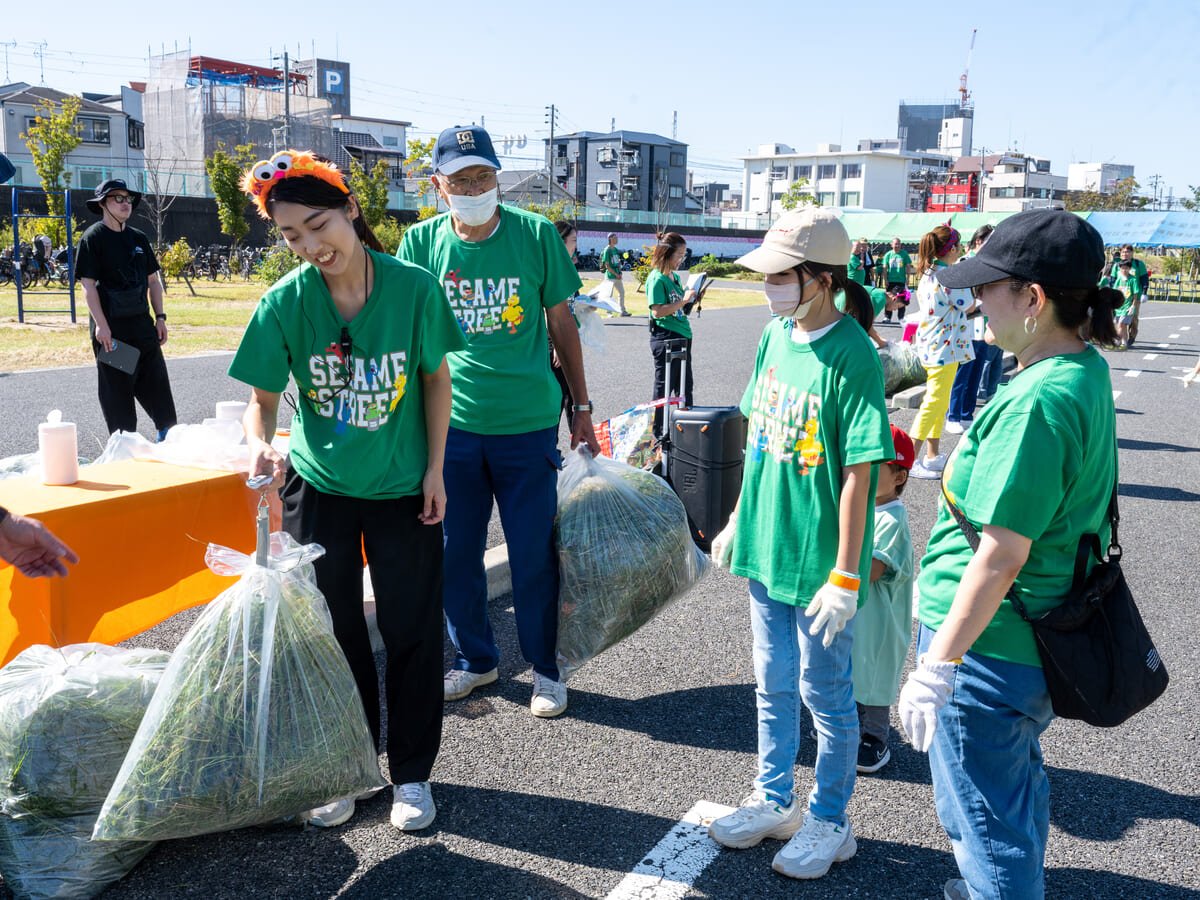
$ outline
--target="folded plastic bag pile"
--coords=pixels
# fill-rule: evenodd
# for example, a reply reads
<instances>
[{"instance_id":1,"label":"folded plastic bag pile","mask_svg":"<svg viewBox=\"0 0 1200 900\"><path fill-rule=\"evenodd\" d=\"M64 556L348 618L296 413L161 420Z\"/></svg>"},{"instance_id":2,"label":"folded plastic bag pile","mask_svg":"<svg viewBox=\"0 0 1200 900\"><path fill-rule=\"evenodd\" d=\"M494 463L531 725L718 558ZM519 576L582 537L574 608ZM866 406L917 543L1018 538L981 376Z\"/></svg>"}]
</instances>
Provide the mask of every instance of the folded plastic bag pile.
<instances>
[{"instance_id":1,"label":"folded plastic bag pile","mask_svg":"<svg viewBox=\"0 0 1200 900\"><path fill-rule=\"evenodd\" d=\"M898 343L890 342L878 350L884 374L885 395L889 395L925 383L927 374L913 345L908 343Z\"/></svg>"},{"instance_id":2,"label":"folded plastic bag pile","mask_svg":"<svg viewBox=\"0 0 1200 900\"><path fill-rule=\"evenodd\" d=\"M57 649L42 645L27 648L0 671L0 870L6 886L19 898L91 898L126 875L153 846L145 841L93 843L91 836L98 814L120 768L170 656L154 650L123 650L97 644L78 644Z\"/></svg>"},{"instance_id":3,"label":"folded plastic bag pile","mask_svg":"<svg viewBox=\"0 0 1200 900\"><path fill-rule=\"evenodd\" d=\"M594 458L583 449L570 457L559 476L556 536L560 566L560 591L557 652L560 674L564 681L590 659L637 631L669 604L695 585L708 569L708 557L694 544L682 502L660 477L603 456Z\"/></svg>"},{"instance_id":4,"label":"folded plastic bag pile","mask_svg":"<svg viewBox=\"0 0 1200 900\"><path fill-rule=\"evenodd\" d=\"M118 431L111 434L102 453L94 461L95 465L134 459L145 459L188 467L245 472L248 468L248 452L243 441L243 432L240 422L208 419L202 424L176 425L169 430L164 442L152 443L139 433Z\"/></svg>"},{"instance_id":5,"label":"folded plastic bag pile","mask_svg":"<svg viewBox=\"0 0 1200 900\"><path fill-rule=\"evenodd\" d=\"M206 559L213 572L241 578L209 604L175 651L104 805L93 835L98 840L153 840L186 837L288 819L323 804L384 786L374 745L353 676L334 636L325 600L317 587L312 561L324 553L319 545L299 545L287 534L271 534L267 566L256 565L252 557L211 544Z\"/></svg>"}]
</instances>

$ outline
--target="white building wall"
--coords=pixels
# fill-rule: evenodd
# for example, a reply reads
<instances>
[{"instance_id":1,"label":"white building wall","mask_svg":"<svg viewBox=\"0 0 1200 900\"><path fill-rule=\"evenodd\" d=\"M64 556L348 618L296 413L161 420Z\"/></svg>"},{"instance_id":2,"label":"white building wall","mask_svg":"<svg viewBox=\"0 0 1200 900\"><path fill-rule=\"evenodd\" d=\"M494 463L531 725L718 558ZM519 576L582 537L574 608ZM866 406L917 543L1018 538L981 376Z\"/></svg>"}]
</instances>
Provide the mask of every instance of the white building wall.
<instances>
[{"instance_id":1,"label":"white building wall","mask_svg":"<svg viewBox=\"0 0 1200 900\"><path fill-rule=\"evenodd\" d=\"M762 155L744 158L742 212L768 215L774 218L783 212L779 199L797 177L797 167L809 167L809 191L825 206L855 209L876 209L901 212L906 209L907 178L911 160L898 154L882 152L833 151L804 154L797 153ZM835 167L834 175L822 177L819 170L822 165ZM846 178L846 166L859 166L859 175Z\"/></svg>"}]
</instances>

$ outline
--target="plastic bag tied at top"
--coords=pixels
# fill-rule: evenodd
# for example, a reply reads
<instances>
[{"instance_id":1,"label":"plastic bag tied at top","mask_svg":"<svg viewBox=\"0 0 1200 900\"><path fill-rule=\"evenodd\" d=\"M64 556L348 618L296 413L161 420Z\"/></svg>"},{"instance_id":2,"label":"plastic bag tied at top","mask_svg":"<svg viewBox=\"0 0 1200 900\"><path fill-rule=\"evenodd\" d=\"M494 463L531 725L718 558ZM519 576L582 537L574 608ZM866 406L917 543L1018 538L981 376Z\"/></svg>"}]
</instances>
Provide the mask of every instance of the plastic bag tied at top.
<instances>
[{"instance_id":1,"label":"plastic bag tied at top","mask_svg":"<svg viewBox=\"0 0 1200 900\"><path fill-rule=\"evenodd\" d=\"M695 585L708 569L709 560L692 539L683 504L665 481L653 474L603 456L594 458L582 447L569 457L559 477L556 534L560 568L558 659L560 677L565 680L596 655L634 633L668 605Z\"/></svg>"}]
</instances>

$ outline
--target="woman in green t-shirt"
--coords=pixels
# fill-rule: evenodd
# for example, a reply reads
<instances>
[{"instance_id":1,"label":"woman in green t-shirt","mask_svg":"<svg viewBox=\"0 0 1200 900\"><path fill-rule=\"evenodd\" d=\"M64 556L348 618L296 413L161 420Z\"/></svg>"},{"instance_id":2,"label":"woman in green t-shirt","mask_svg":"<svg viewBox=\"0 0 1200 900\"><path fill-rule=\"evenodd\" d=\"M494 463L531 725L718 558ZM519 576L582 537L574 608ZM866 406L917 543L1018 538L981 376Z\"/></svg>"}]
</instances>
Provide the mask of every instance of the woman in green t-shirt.
<instances>
[{"instance_id":1,"label":"woman in green t-shirt","mask_svg":"<svg viewBox=\"0 0 1200 900\"><path fill-rule=\"evenodd\" d=\"M992 340L1018 357L1019 373L985 408L945 466L944 495L920 570L918 663L901 692L898 715L915 748L929 754L938 815L951 840L961 877L946 886L946 896L1041 898L1044 893L1043 862L1049 822L1049 789L1038 737L1054 717L1031 627L1004 598L1012 587L1034 618L1059 605L1072 586L1076 548L1085 533L1108 537L1107 510L1116 479L1115 416L1108 365L1089 341L1107 344L1115 337L1112 313L1121 296L1095 284L1104 259L1102 238L1093 227L1068 211L1036 210L1006 218L975 257L937 272L938 281L948 289L971 289L980 302ZM975 553L946 503L952 502L981 536Z\"/></svg>"},{"instance_id":2,"label":"woman in green t-shirt","mask_svg":"<svg viewBox=\"0 0 1200 900\"><path fill-rule=\"evenodd\" d=\"M774 318L763 332L753 373L741 403L750 424L743 481L737 508L712 545L713 561L748 579L758 718L758 772L751 793L736 811L713 822L708 833L725 847L748 848L767 838L790 839L774 858L773 869L792 878L817 878L854 855L857 847L846 811L854 787L860 732L851 676L852 617L867 595L871 562L876 464L894 457L880 359L864 330L871 322L870 300L862 286L848 279L849 239L841 222L828 210L808 208L783 215L768 232L761 247L741 258L738 263L766 274L764 293ZM813 789L806 801L795 793L795 762L799 747L801 704L810 708L818 737ZM855 315L843 315L834 302L840 290Z\"/></svg>"},{"instance_id":3,"label":"woman in green t-shirt","mask_svg":"<svg viewBox=\"0 0 1200 900\"><path fill-rule=\"evenodd\" d=\"M687 251L685 239L675 232L661 234L651 254L651 269L645 287L649 305L650 347L654 363L653 400L680 396L679 369L675 371L668 390L667 381L670 354L683 351L682 408L693 406L692 345L692 328L687 316L696 297L695 291L685 290L675 270L685 259ZM654 431L658 436L662 432L663 411L661 407L655 410Z\"/></svg>"},{"instance_id":4,"label":"woman in green t-shirt","mask_svg":"<svg viewBox=\"0 0 1200 900\"><path fill-rule=\"evenodd\" d=\"M376 619L386 652L387 753L393 790L392 824L405 831L425 828L436 815L428 779L439 748L442 724L442 521L447 500L442 474L452 389L445 354L464 348L466 342L436 280L423 269L385 255L339 171L308 153L288 151L256 165L242 182L263 216L271 220L302 264L269 288L257 306L228 373L253 387L244 420L252 475L271 475L282 494L283 529L302 544L319 543L326 551L314 564L317 583L326 600L336 636L351 668L377 748L381 740L378 678L363 606L363 553L375 588ZM273 447L280 399L291 380L298 386L287 461ZM330 798L330 804L307 813L308 822L323 827L341 824L353 815L356 798Z\"/></svg>"}]
</instances>

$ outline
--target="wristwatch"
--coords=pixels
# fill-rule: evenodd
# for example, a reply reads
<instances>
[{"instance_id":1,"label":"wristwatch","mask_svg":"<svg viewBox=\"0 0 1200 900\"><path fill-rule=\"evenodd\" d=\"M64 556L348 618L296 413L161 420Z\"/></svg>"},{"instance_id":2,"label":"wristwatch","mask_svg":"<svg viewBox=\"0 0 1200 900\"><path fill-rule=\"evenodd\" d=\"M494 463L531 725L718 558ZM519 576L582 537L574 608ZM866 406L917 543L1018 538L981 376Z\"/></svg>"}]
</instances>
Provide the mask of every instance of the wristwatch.
<instances>
[{"instance_id":1,"label":"wristwatch","mask_svg":"<svg viewBox=\"0 0 1200 900\"><path fill-rule=\"evenodd\" d=\"M156 316L156 320L166 321L167 317L166 313L157 313Z\"/></svg>"},{"instance_id":2,"label":"wristwatch","mask_svg":"<svg viewBox=\"0 0 1200 900\"><path fill-rule=\"evenodd\" d=\"M592 413L594 409L594 405L590 400L582 404L574 404L572 407L572 411L577 413L581 412Z\"/></svg>"}]
</instances>

